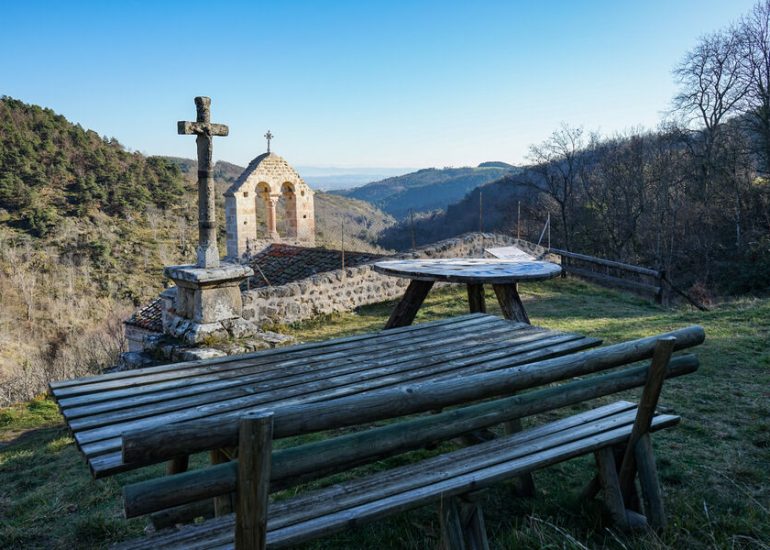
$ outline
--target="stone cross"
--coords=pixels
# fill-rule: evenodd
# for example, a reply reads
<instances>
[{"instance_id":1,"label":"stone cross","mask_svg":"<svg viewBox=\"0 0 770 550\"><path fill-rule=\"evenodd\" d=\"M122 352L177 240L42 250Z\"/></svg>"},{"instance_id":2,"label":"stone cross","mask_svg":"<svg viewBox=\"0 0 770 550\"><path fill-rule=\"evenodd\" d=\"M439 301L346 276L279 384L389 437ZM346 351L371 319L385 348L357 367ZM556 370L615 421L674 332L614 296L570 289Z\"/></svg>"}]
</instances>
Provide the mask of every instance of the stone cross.
<instances>
[{"instance_id":1,"label":"stone cross","mask_svg":"<svg viewBox=\"0 0 770 550\"><path fill-rule=\"evenodd\" d=\"M273 137L274 137L272 133L271 133L269 129L266 134L264 136L267 140L267 153L270 153L270 142Z\"/></svg>"},{"instance_id":2,"label":"stone cross","mask_svg":"<svg viewBox=\"0 0 770 550\"><path fill-rule=\"evenodd\" d=\"M178 121L178 133L184 135L197 135L196 139L198 162L198 210L199 242L197 250L197 268L219 268L219 254L217 245L215 207L215 192L212 169L213 136L227 136L230 131L227 125L210 123L210 108L211 100L207 97L196 97L195 101L197 112L196 122Z\"/></svg>"}]
</instances>

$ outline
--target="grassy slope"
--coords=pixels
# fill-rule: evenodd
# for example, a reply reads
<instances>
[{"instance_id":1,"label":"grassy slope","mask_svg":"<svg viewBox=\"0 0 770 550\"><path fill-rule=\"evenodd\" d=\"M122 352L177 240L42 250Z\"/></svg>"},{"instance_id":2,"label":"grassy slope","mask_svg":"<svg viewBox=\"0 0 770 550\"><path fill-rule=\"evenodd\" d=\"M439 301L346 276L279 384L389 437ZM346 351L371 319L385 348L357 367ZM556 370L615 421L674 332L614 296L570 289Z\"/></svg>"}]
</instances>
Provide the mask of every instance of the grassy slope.
<instances>
[{"instance_id":1,"label":"grassy slope","mask_svg":"<svg viewBox=\"0 0 770 550\"><path fill-rule=\"evenodd\" d=\"M745 300L727 304L707 313L685 310L665 310L634 297L571 280L558 280L523 286L523 295L533 323L602 337L608 343L651 334L694 323L704 325L708 340L698 351L702 366L698 373L666 383L661 404L684 417L681 426L654 437L670 525L661 536L645 535L633 538L604 529L598 506L577 507L573 495L589 480L592 460L587 456L536 474L538 494L534 500L513 500L506 484L486 494L485 513L493 547L614 548L766 548L770 540L770 485L767 478L770 450L770 300ZM160 466L102 481L91 480L51 401L41 399L0 412L0 547L96 547L143 532L143 520L124 521L121 516L120 485L161 473ZM439 527L435 505L356 529L308 546L312 548L429 548L438 546ZM394 304L388 303L364 308L359 312L322 319L286 328L306 341L380 328ZM464 293L457 288L433 293L419 314L419 322L465 311Z\"/></svg>"}]
</instances>

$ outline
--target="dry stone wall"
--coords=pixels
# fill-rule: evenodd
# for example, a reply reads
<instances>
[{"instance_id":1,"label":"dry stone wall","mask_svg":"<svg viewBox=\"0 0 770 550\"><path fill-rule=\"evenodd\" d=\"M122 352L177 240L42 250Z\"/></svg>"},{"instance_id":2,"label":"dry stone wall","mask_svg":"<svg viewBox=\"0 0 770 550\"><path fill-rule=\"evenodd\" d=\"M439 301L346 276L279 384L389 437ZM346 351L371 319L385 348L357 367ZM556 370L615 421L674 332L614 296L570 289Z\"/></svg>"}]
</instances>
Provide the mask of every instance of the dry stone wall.
<instances>
[{"instance_id":1,"label":"dry stone wall","mask_svg":"<svg viewBox=\"0 0 770 550\"><path fill-rule=\"evenodd\" d=\"M311 318L318 315L352 310L360 306L397 298L402 296L409 280L382 275L374 271L370 264L327 272L284 285L249 290L242 293L244 318L266 328L279 324L290 323ZM514 245L539 258L545 251L541 247L505 235L482 233L471 233L420 248L412 253L398 255L393 258L424 258L483 257L485 248Z\"/></svg>"}]
</instances>

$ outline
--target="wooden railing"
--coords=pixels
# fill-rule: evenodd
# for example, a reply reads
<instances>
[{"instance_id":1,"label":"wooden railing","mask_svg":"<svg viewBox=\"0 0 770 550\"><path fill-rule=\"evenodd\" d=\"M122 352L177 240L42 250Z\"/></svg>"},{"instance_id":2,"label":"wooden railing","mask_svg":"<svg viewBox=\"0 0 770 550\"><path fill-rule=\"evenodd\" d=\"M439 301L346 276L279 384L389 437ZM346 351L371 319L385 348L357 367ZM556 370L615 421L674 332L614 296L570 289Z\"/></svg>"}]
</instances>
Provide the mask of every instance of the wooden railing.
<instances>
[{"instance_id":1,"label":"wooden railing","mask_svg":"<svg viewBox=\"0 0 770 550\"><path fill-rule=\"evenodd\" d=\"M569 273L582 277L594 280L602 284L624 288L646 295L651 295L657 303L662 304L668 301L668 297L664 283L666 272L638 266L558 249L550 248L549 253L561 256L562 275Z\"/></svg>"}]
</instances>

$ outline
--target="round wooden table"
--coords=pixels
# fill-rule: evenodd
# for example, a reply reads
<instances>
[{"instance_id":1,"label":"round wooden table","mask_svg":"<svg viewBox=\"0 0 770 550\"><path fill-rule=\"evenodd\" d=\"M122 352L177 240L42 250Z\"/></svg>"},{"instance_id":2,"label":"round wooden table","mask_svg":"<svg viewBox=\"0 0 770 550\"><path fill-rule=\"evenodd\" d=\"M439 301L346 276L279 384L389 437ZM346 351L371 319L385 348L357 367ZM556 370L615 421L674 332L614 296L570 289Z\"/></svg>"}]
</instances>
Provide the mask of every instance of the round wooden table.
<instances>
[{"instance_id":1,"label":"round wooden table","mask_svg":"<svg viewBox=\"0 0 770 550\"><path fill-rule=\"evenodd\" d=\"M486 312L483 284L491 284L498 299L505 318L530 324L516 287L519 282L544 280L558 276L561 272L561 268L558 264L542 261L512 261L499 259L456 258L452 259L424 259L383 261L374 264L375 271L388 275L412 279L403 297L392 313L386 328L410 325L422 303L435 282L463 283L467 285L470 312Z\"/></svg>"}]
</instances>

